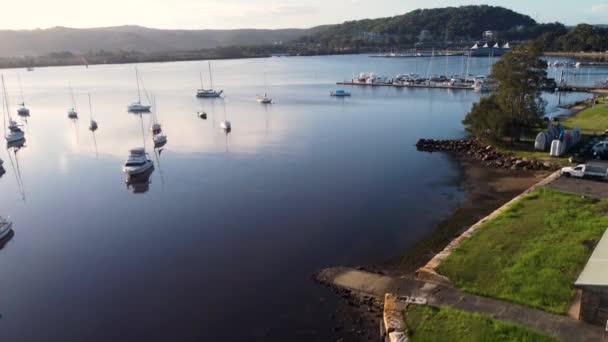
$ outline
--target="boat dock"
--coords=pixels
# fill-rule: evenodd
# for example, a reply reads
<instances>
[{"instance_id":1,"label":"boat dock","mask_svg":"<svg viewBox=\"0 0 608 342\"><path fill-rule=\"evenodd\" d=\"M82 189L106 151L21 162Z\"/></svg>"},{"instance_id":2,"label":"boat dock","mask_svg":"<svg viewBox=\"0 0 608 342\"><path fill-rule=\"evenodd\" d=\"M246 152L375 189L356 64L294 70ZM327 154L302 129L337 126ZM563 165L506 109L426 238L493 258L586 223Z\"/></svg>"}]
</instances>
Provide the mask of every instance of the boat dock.
<instances>
[{"instance_id":1,"label":"boat dock","mask_svg":"<svg viewBox=\"0 0 608 342\"><path fill-rule=\"evenodd\" d=\"M344 81L340 82L337 82L337 85L354 86L377 87L383 87L406 88L416 88L439 89L464 90L474 90L473 86L459 85L454 85L435 83L423 83L419 84L403 83L370 83L351 81Z\"/></svg>"}]
</instances>

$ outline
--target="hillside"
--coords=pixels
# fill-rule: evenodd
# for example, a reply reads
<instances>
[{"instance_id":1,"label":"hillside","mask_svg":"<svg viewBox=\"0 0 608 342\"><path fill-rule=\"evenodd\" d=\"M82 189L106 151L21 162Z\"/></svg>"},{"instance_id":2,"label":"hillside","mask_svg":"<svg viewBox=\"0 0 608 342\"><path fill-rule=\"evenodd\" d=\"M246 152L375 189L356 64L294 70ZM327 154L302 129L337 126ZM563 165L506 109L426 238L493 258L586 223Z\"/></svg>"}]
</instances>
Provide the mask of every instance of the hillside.
<instances>
[{"instance_id":1,"label":"hillside","mask_svg":"<svg viewBox=\"0 0 608 342\"><path fill-rule=\"evenodd\" d=\"M525 36L538 34L540 25L529 16L517 13L506 8L483 5L481 6L467 6L430 9L420 9L401 15L389 18L371 19L346 22L340 25L331 26L320 32L314 33L300 38L299 42L317 42L330 45L337 45L368 41L385 39L396 43L405 44L418 42L422 31L427 30L430 35L425 39L435 41L451 41L464 40L469 41L481 38L483 32L489 30L497 32L500 38L528 38ZM382 35L372 35L377 32ZM367 37L363 33L368 32Z\"/></svg>"},{"instance_id":2,"label":"hillside","mask_svg":"<svg viewBox=\"0 0 608 342\"><path fill-rule=\"evenodd\" d=\"M47 29L25 30L0 30L0 57L25 55L30 56L39 56L55 52L66 51L79 54L98 50L114 51L123 50L128 51L132 50L145 53L169 51L208 49L233 45L246 46L270 44L279 41L287 42L303 35L322 29L321 27L308 30L296 29L266 30L247 29L231 30L168 30L154 29L137 26L120 26L116 27L81 29L58 27Z\"/></svg>"}]
</instances>

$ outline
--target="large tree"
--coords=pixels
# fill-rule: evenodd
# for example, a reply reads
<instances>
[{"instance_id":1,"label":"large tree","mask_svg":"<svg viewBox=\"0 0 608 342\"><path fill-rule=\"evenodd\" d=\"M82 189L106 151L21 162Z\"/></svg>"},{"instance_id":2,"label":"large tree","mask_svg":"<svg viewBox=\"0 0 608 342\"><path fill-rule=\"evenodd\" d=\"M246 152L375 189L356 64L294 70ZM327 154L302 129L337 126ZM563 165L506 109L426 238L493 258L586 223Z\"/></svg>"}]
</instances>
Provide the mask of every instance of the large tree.
<instances>
[{"instance_id":1,"label":"large tree","mask_svg":"<svg viewBox=\"0 0 608 342\"><path fill-rule=\"evenodd\" d=\"M463 122L468 132L473 135L493 140L497 140L508 137L511 143L519 139L523 129L539 126L545 113L546 104L541 95L542 87L546 80L547 63L541 59L541 50L536 44L528 44L514 49L505 55L493 66L490 79L497 84L497 89L492 95L482 98L479 103L475 104Z\"/></svg>"}]
</instances>

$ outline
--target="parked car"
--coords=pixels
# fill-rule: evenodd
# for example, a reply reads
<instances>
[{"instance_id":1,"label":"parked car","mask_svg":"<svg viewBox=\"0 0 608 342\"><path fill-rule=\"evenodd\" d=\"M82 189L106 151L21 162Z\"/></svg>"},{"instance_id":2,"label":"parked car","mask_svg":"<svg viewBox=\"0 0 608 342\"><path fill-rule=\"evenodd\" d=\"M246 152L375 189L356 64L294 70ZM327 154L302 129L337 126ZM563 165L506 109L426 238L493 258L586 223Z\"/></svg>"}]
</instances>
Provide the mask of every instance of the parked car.
<instances>
[{"instance_id":1,"label":"parked car","mask_svg":"<svg viewBox=\"0 0 608 342\"><path fill-rule=\"evenodd\" d=\"M582 178L592 178L605 180L608 179L608 165L581 164L575 167L565 167L561 169L561 174L567 177Z\"/></svg>"}]
</instances>

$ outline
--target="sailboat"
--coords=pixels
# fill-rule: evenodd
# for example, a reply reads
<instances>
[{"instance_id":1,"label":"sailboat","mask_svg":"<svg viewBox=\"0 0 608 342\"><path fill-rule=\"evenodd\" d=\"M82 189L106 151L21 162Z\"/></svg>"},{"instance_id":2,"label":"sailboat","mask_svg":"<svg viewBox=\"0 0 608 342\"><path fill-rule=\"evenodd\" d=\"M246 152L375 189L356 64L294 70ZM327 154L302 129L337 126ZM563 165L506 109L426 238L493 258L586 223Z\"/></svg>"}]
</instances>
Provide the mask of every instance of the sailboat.
<instances>
[{"instance_id":1,"label":"sailboat","mask_svg":"<svg viewBox=\"0 0 608 342\"><path fill-rule=\"evenodd\" d=\"M88 96L90 113L90 121L89 130L93 132L95 132L98 128L98 124L93 118L92 106L91 101L91 96L89 92Z\"/></svg>"},{"instance_id":2,"label":"sailboat","mask_svg":"<svg viewBox=\"0 0 608 342\"><path fill-rule=\"evenodd\" d=\"M138 100L128 105L128 111L132 113L139 113L150 112L151 106L149 105L142 104L141 97L140 81L139 74L137 67L135 69L137 86L138 96Z\"/></svg>"},{"instance_id":3,"label":"sailboat","mask_svg":"<svg viewBox=\"0 0 608 342\"><path fill-rule=\"evenodd\" d=\"M9 106L7 93L3 76L1 76L2 88L4 100L2 106L4 114L4 120L5 138L8 144L12 144L20 142L25 140L25 133L15 121L11 118ZM7 129L7 118L8 120L8 132Z\"/></svg>"},{"instance_id":4,"label":"sailboat","mask_svg":"<svg viewBox=\"0 0 608 342\"><path fill-rule=\"evenodd\" d=\"M21 104L20 102L19 107L17 110L17 114L20 116L25 117L29 117L30 115L30 111L26 106L25 108L25 103L24 98L22 85L21 80L19 74L18 76L18 80L20 88L21 96Z\"/></svg>"},{"instance_id":5,"label":"sailboat","mask_svg":"<svg viewBox=\"0 0 608 342\"><path fill-rule=\"evenodd\" d=\"M264 72L264 87L266 92L265 92L263 96L257 96L257 102L264 104L272 104L272 98L267 95L267 90L266 75Z\"/></svg>"},{"instance_id":6,"label":"sailboat","mask_svg":"<svg viewBox=\"0 0 608 342\"><path fill-rule=\"evenodd\" d=\"M76 107L75 99L72 87L70 82L69 89L72 106L73 107L69 108L67 112L70 119L78 119L78 113Z\"/></svg>"},{"instance_id":7,"label":"sailboat","mask_svg":"<svg viewBox=\"0 0 608 342\"><path fill-rule=\"evenodd\" d=\"M222 95L223 91L224 90L221 90L217 91L213 89L213 80L212 76L211 65L209 61L208 63L209 70L210 84L210 89L205 89L204 87L202 73L200 73L201 89L198 89L197 92L196 97L201 98L218 98Z\"/></svg>"},{"instance_id":8,"label":"sailboat","mask_svg":"<svg viewBox=\"0 0 608 342\"><path fill-rule=\"evenodd\" d=\"M162 147L167 144L167 137L166 135L162 133L162 128L160 123L158 123L158 108L156 104L156 100L154 97L153 100L155 111L152 117L153 121L152 130L153 136L154 148L158 148Z\"/></svg>"},{"instance_id":9,"label":"sailboat","mask_svg":"<svg viewBox=\"0 0 608 342\"><path fill-rule=\"evenodd\" d=\"M227 134L231 132L231 122L226 119L226 108L225 101L223 104L224 120L221 121L220 124L221 129Z\"/></svg>"}]
</instances>

